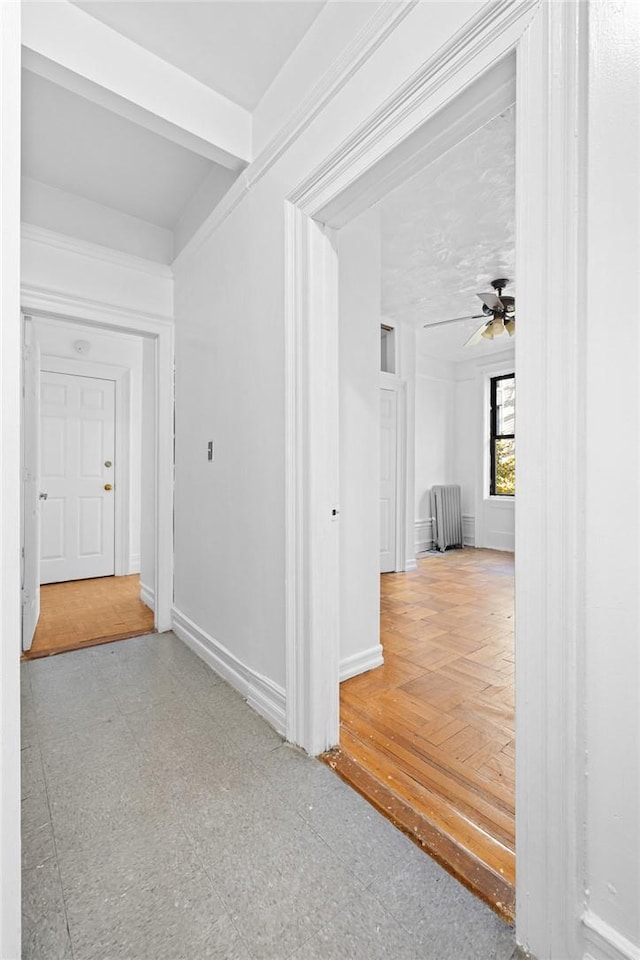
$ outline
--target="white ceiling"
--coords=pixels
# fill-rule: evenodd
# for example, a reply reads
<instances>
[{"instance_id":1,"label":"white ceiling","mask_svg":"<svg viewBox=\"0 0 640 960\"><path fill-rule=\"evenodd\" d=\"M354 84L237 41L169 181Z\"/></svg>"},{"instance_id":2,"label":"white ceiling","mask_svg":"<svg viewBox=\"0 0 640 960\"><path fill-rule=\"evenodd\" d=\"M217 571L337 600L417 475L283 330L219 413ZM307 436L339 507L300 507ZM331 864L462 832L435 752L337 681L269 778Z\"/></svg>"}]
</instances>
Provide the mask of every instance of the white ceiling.
<instances>
[{"instance_id":1,"label":"white ceiling","mask_svg":"<svg viewBox=\"0 0 640 960\"><path fill-rule=\"evenodd\" d=\"M422 331L424 323L480 313L482 305L475 293L491 290L490 281L498 277L515 278L515 108L511 108L431 164L381 202L382 313L387 317L410 323L421 331L418 336L418 352L457 362L471 358L471 349L464 350L463 344L482 321L473 320ZM512 342L505 334L492 341L484 340L472 350L474 356L505 350ZM515 295L515 283L504 292Z\"/></svg>"},{"instance_id":2,"label":"white ceiling","mask_svg":"<svg viewBox=\"0 0 640 960\"><path fill-rule=\"evenodd\" d=\"M165 0L161 2L114 0L74 1L77 6L117 31L241 106L253 110L279 71L318 15L327 0L299 0L284 2L280 0Z\"/></svg>"},{"instance_id":3,"label":"white ceiling","mask_svg":"<svg viewBox=\"0 0 640 960\"><path fill-rule=\"evenodd\" d=\"M218 171L221 194L229 185L229 171L156 134L29 71L23 71L23 175L165 228L173 228L189 199L206 178Z\"/></svg>"}]
</instances>

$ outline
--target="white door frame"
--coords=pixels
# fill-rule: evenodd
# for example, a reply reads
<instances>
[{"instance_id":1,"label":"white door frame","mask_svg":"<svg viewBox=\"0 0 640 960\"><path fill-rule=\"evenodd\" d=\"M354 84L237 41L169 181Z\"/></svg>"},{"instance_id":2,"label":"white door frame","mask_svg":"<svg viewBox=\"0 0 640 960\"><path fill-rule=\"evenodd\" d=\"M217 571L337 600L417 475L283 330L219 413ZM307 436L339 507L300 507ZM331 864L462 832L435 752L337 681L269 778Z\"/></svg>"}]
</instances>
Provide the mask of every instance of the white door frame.
<instances>
[{"instance_id":1,"label":"white door frame","mask_svg":"<svg viewBox=\"0 0 640 960\"><path fill-rule=\"evenodd\" d=\"M130 574L130 490L131 482L130 469L131 447L130 414L130 388L131 376L129 368L119 365L98 363L86 360L43 355L41 359L41 371L115 381L115 410L114 487L115 496L114 509L114 570L116 577Z\"/></svg>"},{"instance_id":2,"label":"white door frame","mask_svg":"<svg viewBox=\"0 0 640 960\"><path fill-rule=\"evenodd\" d=\"M394 572L404 572L407 568L407 428L406 401L406 382L395 375L381 372L380 379L380 390L384 389L393 391L396 395L396 499L394 543Z\"/></svg>"},{"instance_id":3,"label":"white door frame","mask_svg":"<svg viewBox=\"0 0 640 960\"><path fill-rule=\"evenodd\" d=\"M156 458L155 465L156 509L154 623L159 632L171 630L171 608L173 596L173 463L174 326L171 319L112 306L23 285L22 290L22 306L24 315L75 322L82 326L127 333L151 338L155 345L156 371L155 393L156 397ZM104 371L107 365L97 364ZM122 520L120 536L125 524Z\"/></svg>"},{"instance_id":4,"label":"white door frame","mask_svg":"<svg viewBox=\"0 0 640 960\"><path fill-rule=\"evenodd\" d=\"M541 959L580 956L580 921L583 901L578 837L584 809L584 782L576 704L582 700L578 645L584 572L578 567L583 457L579 444L579 413L583 405L585 356L576 348L585 319L582 303L587 271L582 234L586 158L587 6L582 3L499 2L488 4L388 101L290 194L285 206L286 248L286 585L287 736L314 755L338 742L339 586L338 525L331 521L338 490L337 393L337 257L332 238L336 224L324 211L342 195L362 190L359 180L366 172L370 186L375 165L481 74L515 49L517 61L517 268L519 316L517 359L519 436L516 541L516 648L517 937Z\"/></svg>"}]
</instances>

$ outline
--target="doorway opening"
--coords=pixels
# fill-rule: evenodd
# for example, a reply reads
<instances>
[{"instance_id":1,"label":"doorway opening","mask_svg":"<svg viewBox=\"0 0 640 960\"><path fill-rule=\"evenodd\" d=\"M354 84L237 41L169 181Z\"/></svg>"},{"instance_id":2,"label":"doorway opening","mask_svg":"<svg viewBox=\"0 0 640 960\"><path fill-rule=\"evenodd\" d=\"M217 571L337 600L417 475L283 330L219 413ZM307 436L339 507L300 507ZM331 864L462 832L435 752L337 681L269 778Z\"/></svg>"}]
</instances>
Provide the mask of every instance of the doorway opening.
<instances>
[{"instance_id":1,"label":"doorway opening","mask_svg":"<svg viewBox=\"0 0 640 960\"><path fill-rule=\"evenodd\" d=\"M335 542L339 570L338 653L340 681L338 747L327 756L329 764L506 919L513 920L515 907L515 758L513 598L514 496L499 496L490 486L489 400L491 376L515 374L515 341L494 313L486 317L475 294L486 293L495 277L509 277L515 290L515 61L509 56L469 86L432 119L431 135L423 129L419 148L374 190L369 177L363 198L335 199L323 211L332 228L325 233L339 261L336 290L338 362L335 378L339 446L336 469L340 523ZM442 554L431 552L438 536L430 492L440 484L458 488L457 536L448 542L460 549ZM388 329L393 329L393 372L389 372ZM473 335L492 319L491 336Z\"/></svg>"},{"instance_id":2,"label":"doorway opening","mask_svg":"<svg viewBox=\"0 0 640 960\"><path fill-rule=\"evenodd\" d=\"M158 534L164 520L158 512L158 489L167 479L159 476L158 449L163 426L158 415L158 337L136 329L134 324L124 328L32 310L24 315L23 520L23 658L32 659L154 632L162 613L156 607L158 568Z\"/></svg>"}]
</instances>

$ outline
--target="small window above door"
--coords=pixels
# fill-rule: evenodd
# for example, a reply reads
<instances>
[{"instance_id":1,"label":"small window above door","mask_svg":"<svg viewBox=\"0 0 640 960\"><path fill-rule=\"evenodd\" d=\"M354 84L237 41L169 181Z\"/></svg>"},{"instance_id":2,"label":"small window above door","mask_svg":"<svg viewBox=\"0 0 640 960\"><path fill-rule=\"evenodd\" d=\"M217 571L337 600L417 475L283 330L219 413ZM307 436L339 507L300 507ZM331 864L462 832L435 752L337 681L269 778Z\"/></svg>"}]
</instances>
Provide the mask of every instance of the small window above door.
<instances>
[{"instance_id":1,"label":"small window above door","mask_svg":"<svg viewBox=\"0 0 640 960\"><path fill-rule=\"evenodd\" d=\"M381 372L394 374L396 373L395 346L395 329L389 325L381 324L381 364L380 368Z\"/></svg>"}]
</instances>

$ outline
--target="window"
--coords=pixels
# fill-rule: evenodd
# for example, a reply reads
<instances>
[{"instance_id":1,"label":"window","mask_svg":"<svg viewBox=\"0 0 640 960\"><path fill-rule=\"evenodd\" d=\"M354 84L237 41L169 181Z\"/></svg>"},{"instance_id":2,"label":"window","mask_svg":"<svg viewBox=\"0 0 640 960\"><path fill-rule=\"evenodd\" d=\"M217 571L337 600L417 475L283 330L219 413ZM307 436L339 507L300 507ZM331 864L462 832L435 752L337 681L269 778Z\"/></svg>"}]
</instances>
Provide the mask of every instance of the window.
<instances>
[{"instance_id":1,"label":"window","mask_svg":"<svg viewBox=\"0 0 640 960\"><path fill-rule=\"evenodd\" d=\"M515 374L508 374L490 379L490 495L495 496L515 496Z\"/></svg>"},{"instance_id":2,"label":"window","mask_svg":"<svg viewBox=\"0 0 640 960\"><path fill-rule=\"evenodd\" d=\"M395 329L385 324L381 324L381 372L395 373Z\"/></svg>"}]
</instances>

